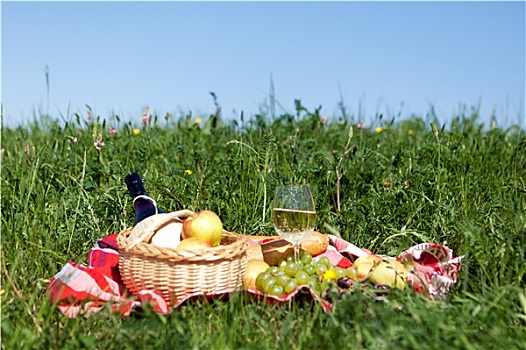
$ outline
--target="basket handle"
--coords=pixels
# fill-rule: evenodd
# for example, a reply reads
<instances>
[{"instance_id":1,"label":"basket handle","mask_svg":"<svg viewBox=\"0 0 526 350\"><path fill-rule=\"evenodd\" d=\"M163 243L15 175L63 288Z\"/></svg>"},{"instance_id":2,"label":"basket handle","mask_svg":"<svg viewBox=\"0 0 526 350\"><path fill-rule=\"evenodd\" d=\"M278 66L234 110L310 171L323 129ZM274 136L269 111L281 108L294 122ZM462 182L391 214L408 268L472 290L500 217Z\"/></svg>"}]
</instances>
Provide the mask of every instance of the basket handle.
<instances>
[{"instance_id":1,"label":"basket handle","mask_svg":"<svg viewBox=\"0 0 526 350\"><path fill-rule=\"evenodd\" d=\"M157 230L165 225L174 221L179 222L177 219L184 217L192 216L196 213L190 210L185 209L181 210L164 214L158 216L159 219L155 221L149 226L135 239L129 243L127 249L131 249L141 242L147 241L155 234Z\"/></svg>"}]
</instances>

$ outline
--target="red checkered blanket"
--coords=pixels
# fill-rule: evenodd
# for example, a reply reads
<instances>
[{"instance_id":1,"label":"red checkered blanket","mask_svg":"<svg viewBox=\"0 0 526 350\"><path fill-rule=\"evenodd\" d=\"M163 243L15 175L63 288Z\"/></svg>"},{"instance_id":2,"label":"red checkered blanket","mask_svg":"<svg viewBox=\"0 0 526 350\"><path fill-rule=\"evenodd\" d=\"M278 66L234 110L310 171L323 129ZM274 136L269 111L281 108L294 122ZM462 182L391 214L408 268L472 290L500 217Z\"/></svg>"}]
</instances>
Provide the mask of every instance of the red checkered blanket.
<instances>
[{"instance_id":1,"label":"red checkered blanket","mask_svg":"<svg viewBox=\"0 0 526 350\"><path fill-rule=\"evenodd\" d=\"M60 311L65 315L71 318L76 318L80 313L88 315L100 311L106 304L110 304L111 309L123 315L129 315L134 308L146 303L150 304L156 311L165 314L171 311L164 300L152 290L143 290L137 295L130 295L121 279L118 267L119 253L116 241L117 233L100 239L90 251L88 257L88 267L73 261L68 262L51 280L47 288L47 292L52 302L56 302ZM423 243L410 248L402 253L397 259L413 259L415 268L408 275L408 283L417 291L427 293L432 298L445 296L451 287L457 280L457 274L460 268L462 257L454 257L452 250L445 246L431 243ZM358 257L372 253L366 249L362 249L342 239L332 235L328 235L330 240L328 250L320 256L327 256L333 265L344 268L352 265L352 261ZM301 290L308 290L314 300L321 302L324 309L329 312L332 308L332 304L320 298L306 286L301 286L286 295L277 297L267 296L278 302L290 301ZM249 244L260 244L265 241L249 241ZM252 290L248 292L261 296L260 292ZM184 300L174 307L179 306Z\"/></svg>"}]
</instances>

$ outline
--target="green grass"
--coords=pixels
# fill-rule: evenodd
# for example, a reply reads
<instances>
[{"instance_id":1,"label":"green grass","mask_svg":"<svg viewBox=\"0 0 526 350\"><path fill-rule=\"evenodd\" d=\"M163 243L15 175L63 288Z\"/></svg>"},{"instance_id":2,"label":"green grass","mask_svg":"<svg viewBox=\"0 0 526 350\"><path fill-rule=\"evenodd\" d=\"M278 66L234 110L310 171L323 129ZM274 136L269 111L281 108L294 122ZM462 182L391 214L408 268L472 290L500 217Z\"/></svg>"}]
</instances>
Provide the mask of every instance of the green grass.
<instances>
[{"instance_id":1,"label":"green grass","mask_svg":"<svg viewBox=\"0 0 526 350\"><path fill-rule=\"evenodd\" d=\"M525 349L526 337L525 243L526 237L526 133L518 127L485 129L475 114L457 116L450 125L440 125L436 119L412 118L408 120L384 123L380 133L373 127L358 129L351 117L322 123L319 111L309 112L298 102L296 115L282 115L274 119L261 115L225 122L218 111L199 126L191 116L153 117L149 126L122 122L116 117L58 122L44 116L23 128L2 128L1 189L1 311L2 349L137 349L141 348L224 349L362 349ZM310 183L315 197L320 231L327 232L324 224L330 225L349 241L378 253L395 256L405 249L422 242L446 243L458 255L466 255L459 280L445 301L431 301L411 291L391 291L387 302L378 302L363 294L349 294L336 303L334 313L324 313L319 305L299 301L278 308L237 294L230 301L192 302L163 317L146 309L123 319L105 309L89 318L66 319L47 298L44 291L50 278L69 260L86 263L87 253L97 239L130 226L135 214L123 178L130 171L141 173L148 191L167 212L185 208L194 210L211 209L218 213L229 230L248 234L273 235L270 207L274 186L284 183ZM100 133L105 144L99 152L93 145ZM108 127L117 127L118 133L110 136Z\"/></svg>"}]
</instances>

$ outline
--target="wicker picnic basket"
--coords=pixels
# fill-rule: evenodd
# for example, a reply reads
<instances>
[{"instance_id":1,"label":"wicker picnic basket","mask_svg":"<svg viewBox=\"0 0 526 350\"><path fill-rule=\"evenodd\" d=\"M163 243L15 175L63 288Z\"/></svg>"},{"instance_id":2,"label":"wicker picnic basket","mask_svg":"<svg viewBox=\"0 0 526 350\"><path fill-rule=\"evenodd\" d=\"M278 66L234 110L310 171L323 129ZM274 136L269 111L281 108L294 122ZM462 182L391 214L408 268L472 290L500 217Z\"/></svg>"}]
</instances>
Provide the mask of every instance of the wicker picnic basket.
<instances>
[{"instance_id":1,"label":"wicker picnic basket","mask_svg":"<svg viewBox=\"0 0 526 350\"><path fill-rule=\"evenodd\" d=\"M149 290L161 295L170 308L176 306L188 298L200 295L212 296L233 292L242 289L242 282L246 270L248 242L245 236L224 230L220 246L192 251L182 250L178 251L171 248L161 248L147 242L161 224L151 227L150 232L142 236L139 242L130 240L131 227L118 233L117 241L119 248L119 268L122 279L129 291L135 295L144 290ZM161 215L167 221L193 214L190 210L184 210Z\"/></svg>"}]
</instances>

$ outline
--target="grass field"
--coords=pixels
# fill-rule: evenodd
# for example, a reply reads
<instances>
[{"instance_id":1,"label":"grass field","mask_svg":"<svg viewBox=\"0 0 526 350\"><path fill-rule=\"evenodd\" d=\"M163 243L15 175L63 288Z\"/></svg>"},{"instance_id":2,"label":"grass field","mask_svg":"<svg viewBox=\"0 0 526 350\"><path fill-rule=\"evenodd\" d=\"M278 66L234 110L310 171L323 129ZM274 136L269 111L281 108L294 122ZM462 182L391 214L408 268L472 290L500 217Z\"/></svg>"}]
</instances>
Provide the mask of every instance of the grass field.
<instances>
[{"instance_id":1,"label":"grass field","mask_svg":"<svg viewBox=\"0 0 526 350\"><path fill-rule=\"evenodd\" d=\"M494 128L480 124L477 114L459 115L448 125L441 125L435 118L417 117L404 121L380 120L361 128L352 117L324 121L318 111L307 111L298 101L296 114L271 118L260 115L225 121L218 112L201 122L190 116L153 116L147 125L120 121L117 116L87 120L79 116L60 122L44 116L23 128L3 128L1 134L1 337L2 349L333 349L526 349L525 243L526 239L526 132L518 127ZM349 294L336 303L333 313L324 313L318 304L294 303L280 307L255 302L238 295L227 301L188 303L165 317L146 309L123 319L106 309L93 316L68 319L46 298L45 289L50 278L70 260L85 264L88 252L97 239L130 226L135 215L123 178L131 170L141 174L149 192L167 212L185 208L194 210L211 209L219 214L228 230L249 234L273 235L270 206L275 185L283 183L311 183L317 207L319 231L327 233L326 223L339 232L344 239L378 253L395 256L411 246L425 241L446 244L458 255L465 255L459 281L445 300L432 301L412 291L389 291L388 302L378 302L363 294Z\"/></svg>"}]
</instances>

